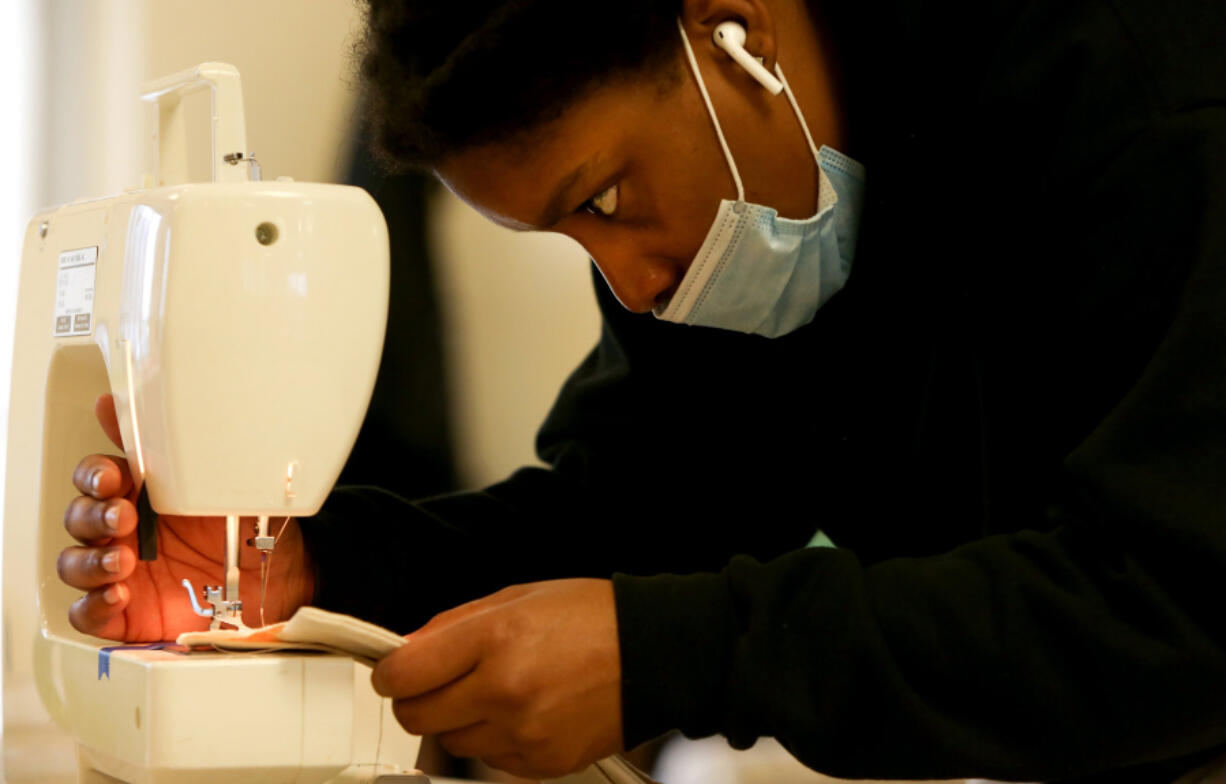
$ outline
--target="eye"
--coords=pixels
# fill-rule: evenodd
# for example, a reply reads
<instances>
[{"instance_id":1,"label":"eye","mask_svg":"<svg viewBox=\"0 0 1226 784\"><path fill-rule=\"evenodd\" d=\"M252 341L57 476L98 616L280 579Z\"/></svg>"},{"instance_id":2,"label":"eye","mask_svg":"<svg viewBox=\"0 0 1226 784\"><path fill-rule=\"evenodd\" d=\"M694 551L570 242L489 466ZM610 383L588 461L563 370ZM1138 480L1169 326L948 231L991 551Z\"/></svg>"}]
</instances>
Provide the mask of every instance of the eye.
<instances>
[{"instance_id":1,"label":"eye","mask_svg":"<svg viewBox=\"0 0 1226 784\"><path fill-rule=\"evenodd\" d=\"M608 217L615 214L618 204L618 186L614 184L590 199L582 205L583 209L592 214Z\"/></svg>"}]
</instances>

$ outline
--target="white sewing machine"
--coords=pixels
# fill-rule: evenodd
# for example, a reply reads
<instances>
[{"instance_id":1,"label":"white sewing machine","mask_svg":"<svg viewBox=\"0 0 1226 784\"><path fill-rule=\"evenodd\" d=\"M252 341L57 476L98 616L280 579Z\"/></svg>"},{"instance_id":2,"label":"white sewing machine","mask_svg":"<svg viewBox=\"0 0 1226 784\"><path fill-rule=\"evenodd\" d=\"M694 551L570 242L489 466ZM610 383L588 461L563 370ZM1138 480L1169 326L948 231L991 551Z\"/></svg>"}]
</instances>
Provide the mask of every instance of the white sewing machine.
<instances>
[{"instance_id":1,"label":"white sewing machine","mask_svg":"<svg viewBox=\"0 0 1226 784\"><path fill-rule=\"evenodd\" d=\"M63 527L74 465L88 453L113 451L91 413L98 394L113 392L126 456L150 513L226 516L227 566L236 565L241 514L261 521L255 545L270 546L266 520L314 514L332 488L362 423L379 364L388 304L388 240L383 216L370 196L356 187L261 180L247 148L239 73L230 65L207 63L148 85L144 98L158 103L158 168L147 188L45 210L28 223L21 265L9 427L4 533L6 646L33 646L32 662L40 698L49 716L75 740L80 784L422 781L397 775L414 767L419 740L405 734L369 685L369 670L341 656L306 654L199 654L149 648L105 650L116 643L79 634L68 623L68 607L80 595L56 576L56 554L72 542ZM212 182L189 184L183 95L196 90L212 91ZM239 616L238 584L236 567L204 591L214 625ZM13 608L37 602L37 628L23 629ZM6 690L5 733L21 719Z\"/></svg>"}]
</instances>

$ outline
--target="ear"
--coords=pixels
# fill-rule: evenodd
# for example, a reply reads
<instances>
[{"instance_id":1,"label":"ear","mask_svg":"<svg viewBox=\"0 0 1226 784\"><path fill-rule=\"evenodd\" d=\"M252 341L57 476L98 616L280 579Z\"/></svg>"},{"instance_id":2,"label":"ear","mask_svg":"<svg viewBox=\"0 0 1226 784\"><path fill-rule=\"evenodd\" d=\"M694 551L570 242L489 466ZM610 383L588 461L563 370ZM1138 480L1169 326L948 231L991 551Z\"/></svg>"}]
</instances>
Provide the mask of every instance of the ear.
<instances>
[{"instance_id":1,"label":"ear","mask_svg":"<svg viewBox=\"0 0 1226 784\"><path fill-rule=\"evenodd\" d=\"M696 52L706 52L739 70L730 58L713 43L714 28L725 21L738 21L745 27L747 34L745 49L751 54L762 59L766 68L773 72L778 57L775 24L774 18L763 0L683 0L681 17L682 23Z\"/></svg>"}]
</instances>

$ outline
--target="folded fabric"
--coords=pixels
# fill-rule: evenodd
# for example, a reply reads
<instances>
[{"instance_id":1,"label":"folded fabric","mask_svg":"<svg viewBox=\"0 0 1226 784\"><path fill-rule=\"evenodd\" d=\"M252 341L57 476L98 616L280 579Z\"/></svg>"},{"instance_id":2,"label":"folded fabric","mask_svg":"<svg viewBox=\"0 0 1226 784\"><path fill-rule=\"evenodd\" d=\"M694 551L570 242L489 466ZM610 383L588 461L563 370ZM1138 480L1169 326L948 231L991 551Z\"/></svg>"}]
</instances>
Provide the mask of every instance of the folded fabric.
<instances>
[{"instance_id":1,"label":"folded fabric","mask_svg":"<svg viewBox=\"0 0 1226 784\"><path fill-rule=\"evenodd\" d=\"M298 609L290 620L252 629L224 629L183 633L176 639L179 644L187 646L209 646L222 650L249 651L272 650L319 650L344 654L370 666L405 643L404 637L384 628L351 616L327 611L316 607L305 606Z\"/></svg>"}]
</instances>

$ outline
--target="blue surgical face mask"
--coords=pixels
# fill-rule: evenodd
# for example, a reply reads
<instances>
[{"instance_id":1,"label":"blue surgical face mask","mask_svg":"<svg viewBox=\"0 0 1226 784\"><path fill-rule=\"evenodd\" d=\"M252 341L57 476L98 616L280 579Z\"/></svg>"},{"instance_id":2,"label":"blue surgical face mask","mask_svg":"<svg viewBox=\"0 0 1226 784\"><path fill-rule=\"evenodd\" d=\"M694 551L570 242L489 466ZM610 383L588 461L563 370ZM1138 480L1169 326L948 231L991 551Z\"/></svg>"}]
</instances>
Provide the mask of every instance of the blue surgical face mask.
<instances>
[{"instance_id":1,"label":"blue surgical face mask","mask_svg":"<svg viewBox=\"0 0 1226 784\"><path fill-rule=\"evenodd\" d=\"M688 40L682 28L685 51L738 190L736 202L723 199L712 226L673 297L652 311L662 320L774 337L789 333L813 320L818 308L843 287L851 270L864 195L864 166L828 147L816 148L793 94L777 64L775 69L815 159L819 174L819 191L816 215L804 220L781 219L775 209L745 202L742 182L726 142Z\"/></svg>"}]
</instances>

